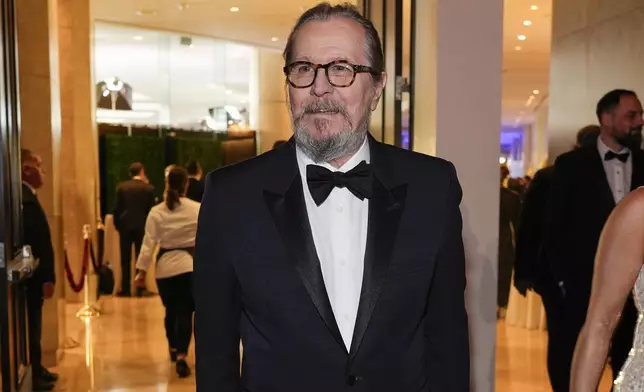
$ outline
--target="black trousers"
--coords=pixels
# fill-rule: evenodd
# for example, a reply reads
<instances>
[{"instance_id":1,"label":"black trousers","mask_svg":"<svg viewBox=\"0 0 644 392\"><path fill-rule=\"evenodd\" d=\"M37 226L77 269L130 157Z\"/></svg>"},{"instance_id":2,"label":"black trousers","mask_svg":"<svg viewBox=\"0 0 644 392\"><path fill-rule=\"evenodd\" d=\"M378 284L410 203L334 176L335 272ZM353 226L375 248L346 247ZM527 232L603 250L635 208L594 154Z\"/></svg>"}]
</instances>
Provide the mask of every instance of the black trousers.
<instances>
[{"instance_id":1,"label":"black trousers","mask_svg":"<svg viewBox=\"0 0 644 392\"><path fill-rule=\"evenodd\" d=\"M131 275L132 257L132 245L134 245L135 251L135 257L138 257L141 248L144 235L144 230L135 230L133 231L125 231L119 232L120 238L120 244L121 266L122 271L121 292L126 295L131 295L131 291L132 279Z\"/></svg>"},{"instance_id":2,"label":"black trousers","mask_svg":"<svg viewBox=\"0 0 644 392\"><path fill-rule=\"evenodd\" d=\"M577 341L585 320L588 304L587 296L576 297L572 294L565 301L555 292L550 292L542 296L547 319L548 335L548 371L552 387L554 392L568 392L570 381L572 362ZM628 356L633 343L634 333L637 317L637 313L632 296L629 296L624 308L621 319L614 333L609 354L610 358L609 364L613 373L613 380L617 377Z\"/></svg>"},{"instance_id":3,"label":"black trousers","mask_svg":"<svg viewBox=\"0 0 644 392\"><path fill-rule=\"evenodd\" d=\"M42 363L42 349L41 345L42 327L42 305L43 307L42 289L32 286L28 286L26 290L27 302L28 332L27 330L29 341L29 354L32 367L32 375L34 380L38 379L42 373L43 368Z\"/></svg>"},{"instance_id":4,"label":"black trousers","mask_svg":"<svg viewBox=\"0 0 644 392\"><path fill-rule=\"evenodd\" d=\"M177 351L178 354L187 354L191 339L192 339L194 305L192 289L192 277L193 273L191 272L167 278L157 279L157 283L161 299L166 310L165 321L166 334L170 348Z\"/></svg>"}]
</instances>

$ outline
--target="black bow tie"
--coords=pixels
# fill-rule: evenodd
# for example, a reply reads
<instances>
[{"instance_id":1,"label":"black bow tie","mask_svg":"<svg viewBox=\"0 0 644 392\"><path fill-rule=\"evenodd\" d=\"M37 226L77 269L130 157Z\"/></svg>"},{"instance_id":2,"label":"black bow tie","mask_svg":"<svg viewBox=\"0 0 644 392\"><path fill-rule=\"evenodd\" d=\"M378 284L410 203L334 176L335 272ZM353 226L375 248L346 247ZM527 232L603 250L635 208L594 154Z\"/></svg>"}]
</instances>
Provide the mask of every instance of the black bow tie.
<instances>
[{"instance_id":1,"label":"black bow tie","mask_svg":"<svg viewBox=\"0 0 644 392\"><path fill-rule=\"evenodd\" d=\"M627 161L629 156L629 152L621 153L616 153L612 151L608 151L605 155L604 160L609 161L616 158L617 159L623 163Z\"/></svg>"},{"instance_id":2,"label":"black bow tie","mask_svg":"<svg viewBox=\"0 0 644 392\"><path fill-rule=\"evenodd\" d=\"M342 188L346 188L360 200L369 199L372 195L373 176L371 166L363 161L351 170L345 173L337 171L334 172L321 166L315 165L307 165L307 181L310 192L315 203L319 206L326 200L335 187Z\"/></svg>"}]
</instances>

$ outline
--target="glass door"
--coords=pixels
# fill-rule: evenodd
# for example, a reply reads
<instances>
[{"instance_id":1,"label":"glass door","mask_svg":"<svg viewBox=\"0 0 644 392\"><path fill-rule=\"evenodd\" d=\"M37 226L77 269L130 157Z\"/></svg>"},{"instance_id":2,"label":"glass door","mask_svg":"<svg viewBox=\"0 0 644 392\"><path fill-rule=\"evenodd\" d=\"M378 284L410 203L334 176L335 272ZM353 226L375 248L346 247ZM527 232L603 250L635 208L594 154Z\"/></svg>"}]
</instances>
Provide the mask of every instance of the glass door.
<instances>
[{"instance_id":1,"label":"glass door","mask_svg":"<svg viewBox=\"0 0 644 392\"><path fill-rule=\"evenodd\" d=\"M2 392L24 391L31 390L30 370L29 365L25 282L35 267L34 261L28 248L22 248L21 199L19 113L16 37L16 33L14 0L4 0L1 5L0 26L1 39L0 62L0 204L0 372Z\"/></svg>"},{"instance_id":2,"label":"glass door","mask_svg":"<svg viewBox=\"0 0 644 392\"><path fill-rule=\"evenodd\" d=\"M371 124L371 132L378 140L403 148L411 150L413 138L413 116L414 106L412 85L411 81L414 75L415 8L416 0L363 0L361 4L364 14L371 20L381 37L385 59L385 65L388 76L388 82L377 110L373 114Z\"/></svg>"}]
</instances>

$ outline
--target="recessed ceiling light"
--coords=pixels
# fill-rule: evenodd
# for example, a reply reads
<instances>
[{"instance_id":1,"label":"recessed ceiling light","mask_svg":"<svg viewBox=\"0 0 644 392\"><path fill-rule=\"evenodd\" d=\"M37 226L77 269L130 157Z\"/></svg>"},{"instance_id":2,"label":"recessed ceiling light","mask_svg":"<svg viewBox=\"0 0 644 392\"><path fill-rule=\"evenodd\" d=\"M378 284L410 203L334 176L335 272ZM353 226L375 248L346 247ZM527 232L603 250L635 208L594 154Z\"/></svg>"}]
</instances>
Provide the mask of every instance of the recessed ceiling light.
<instances>
[{"instance_id":1,"label":"recessed ceiling light","mask_svg":"<svg viewBox=\"0 0 644 392\"><path fill-rule=\"evenodd\" d=\"M523 25L526 26L530 26L532 25L532 21L528 20L524 20L526 21L523 21Z\"/></svg>"},{"instance_id":2,"label":"recessed ceiling light","mask_svg":"<svg viewBox=\"0 0 644 392\"><path fill-rule=\"evenodd\" d=\"M279 38L277 37L273 37L272 36L271 41L275 42L279 40Z\"/></svg>"},{"instance_id":3,"label":"recessed ceiling light","mask_svg":"<svg viewBox=\"0 0 644 392\"><path fill-rule=\"evenodd\" d=\"M537 95L541 92L540 91L535 89L534 91L533 89L533 94L536 95Z\"/></svg>"},{"instance_id":4,"label":"recessed ceiling light","mask_svg":"<svg viewBox=\"0 0 644 392\"><path fill-rule=\"evenodd\" d=\"M516 46L515 49L517 51L521 51L522 49L522 47L520 46Z\"/></svg>"},{"instance_id":5,"label":"recessed ceiling light","mask_svg":"<svg viewBox=\"0 0 644 392\"><path fill-rule=\"evenodd\" d=\"M521 41L523 41L527 39L528 38L524 35L519 35L517 38Z\"/></svg>"},{"instance_id":6,"label":"recessed ceiling light","mask_svg":"<svg viewBox=\"0 0 644 392\"><path fill-rule=\"evenodd\" d=\"M228 95L231 95L232 93L232 91L231 90L227 90L224 92Z\"/></svg>"},{"instance_id":7,"label":"recessed ceiling light","mask_svg":"<svg viewBox=\"0 0 644 392\"><path fill-rule=\"evenodd\" d=\"M237 12L241 9L238 7L231 7L230 10L232 12Z\"/></svg>"},{"instance_id":8,"label":"recessed ceiling light","mask_svg":"<svg viewBox=\"0 0 644 392\"><path fill-rule=\"evenodd\" d=\"M535 11L539 9L539 7L535 5L533 5L529 8L534 11Z\"/></svg>"},{"instance_id":9,"label":"recessed ceiling light","mask_svg":"<svg viewBox=\"0 0 644 392\"><path fill-rule=\"evenodd\" d=\"M134 36L133 39L138 41L143 40L143 36Z\"/></svg>"}]
</instances>

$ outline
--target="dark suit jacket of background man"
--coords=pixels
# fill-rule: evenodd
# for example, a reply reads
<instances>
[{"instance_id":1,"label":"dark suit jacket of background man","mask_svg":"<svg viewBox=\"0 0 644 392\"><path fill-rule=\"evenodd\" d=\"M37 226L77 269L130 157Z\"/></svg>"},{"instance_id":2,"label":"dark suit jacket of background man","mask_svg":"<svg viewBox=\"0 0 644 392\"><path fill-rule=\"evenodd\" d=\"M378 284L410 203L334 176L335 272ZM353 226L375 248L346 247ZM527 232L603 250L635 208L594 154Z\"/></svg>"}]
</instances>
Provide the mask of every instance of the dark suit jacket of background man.
<instances>
[{"instance_id":1,"label":"dark suit jacket of background man","mask_svg":"<svg viewBox=\"0 0 644 392\"><path fill-rule=\"evenodd\" d=\"M37 198L29 186L22 184L23 223L24 243L31 246L33 256L39 260L39 265L31 278L27 282L27 308L29 323L30 354L31 362L35 367L34 371L40 371L41 361L41 342L43 291L43 284L48 283L55 284L54 253L51 238L50 229L46 215Z\"/></svg>"},{"instance_id":2,"label":"dark suit jacket of background man","mask_svg":"<svg viewBox=\"0 0 644 392\"><path fill-rule=\"evenodd\" d=\"M202 201L204 190L204 182L195 178L190 178L188 188L186 193L186 197L190 198L190 199L200 203Z\"/></svg>"},{"instance_id":3,"label":"dark suit jacket of background man","mask_svg":"<svg viewBox=\"0 0 644 392\"><path fill-rule=\"evenodd\" d=\"M577 337L583 325L589 304L594 267L595 256L602 230L615 205L614 199L603 164L603 160L596 146L590 146L571 151L557 158L552 176L547 211L545 256L555 282L564 281L565 299L561 298L561 305L565 314L563 339L558 346L567 350L566 362L571 361ZM611 350L612 366L619 369L627 357L631 347L637 312L631 296L625 305L621 321L616 329ZM632 152L632 167L631 190L644 185L644 152L638 150ZM565 363L568 372L570 364Z\"/></svg>"},{"instance_id":4,"label":"dark suit jacket of background man","mask_svg":"<svg viewBox=\"0 0 644 392\"><path fill-rule=\"evenodd\" d=\"M154 187L138 179L130 179L119 184L117 188L114 215L114 221L115 227L119 234L122 274L121 290L125 294L130 294L131 272L131 265L132 245L134 245L136 257L138 257L144 236L146 220L149 212L156 203L156 198L154 194Z\"/></svg>"},{"instance_id":5,"label":"dark suit jacket of background man","mask_svg":"<svg viewBox=\"0 0 644 392\"><path fill-rule=\"evenodd\" d=\"M154 187L138 179L130 179L119 184L117 188L114 213L114 221L116 229L120 232L143 232L145 227L147 216L152 207L156 204L156 198L154 194Z\"/></svg>"},{"instance_id":6,"label":"dark suit jacket of background man","mask_svg":"<svg viewBox=\"0 0 644 392\"><path fill-rule=\"evenodd\" d=\"M379 143L369 137L371 160L375 175L374 194L369 203L369 221L362 291L351 350L345 349L326 291L308 219L293 141L253 159L209 173L200 215L195 258L196 346L197 390L201 392L303 392L336 392L345 391L388 392L469 391L469 356L468 327L464 299L466 282L460 204L462 193L453 165L445 161ZM243 361L241 379L239 373L239 335L243 340Z\"/></svg>"}]
</instances>

